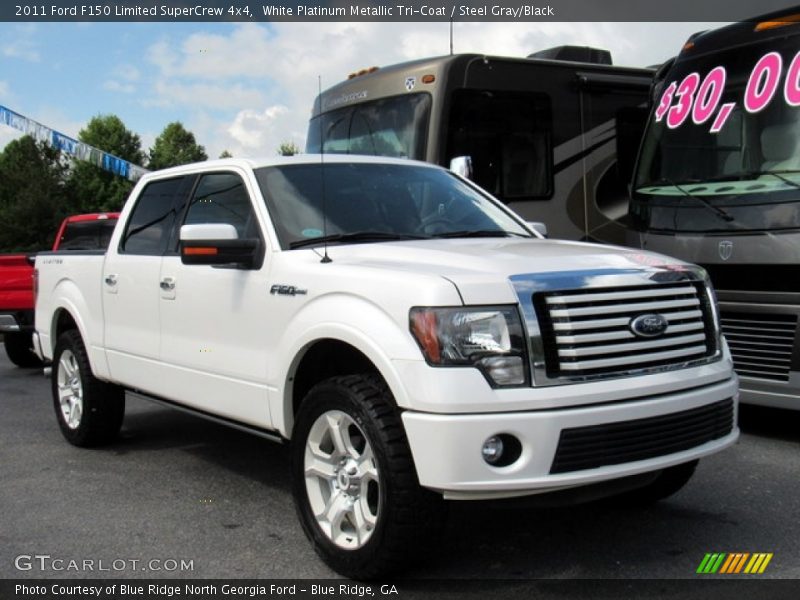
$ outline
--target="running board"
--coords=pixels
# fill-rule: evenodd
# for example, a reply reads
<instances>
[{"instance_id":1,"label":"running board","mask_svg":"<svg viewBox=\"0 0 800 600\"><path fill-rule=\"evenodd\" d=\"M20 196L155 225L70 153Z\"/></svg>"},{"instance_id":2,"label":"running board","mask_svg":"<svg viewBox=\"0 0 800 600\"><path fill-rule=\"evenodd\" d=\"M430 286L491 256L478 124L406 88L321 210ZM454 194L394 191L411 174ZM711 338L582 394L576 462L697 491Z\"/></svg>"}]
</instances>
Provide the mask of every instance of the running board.
<instances>
[{"instance_id":1,"label":"running board","mask_svg":"<svg viewBox=\"0 0 800 600\"><path fill-rule=\"evenodd\" d=\"M211 414L207 412L182 405L182 404L144 393L136 390L126 389L127 393L136 398L156 403L166 407L178 410L206 420L220 424L282 444L287 441L273 430L269 430L239 422L231 419Z\"/></svg>"}]
</instances>

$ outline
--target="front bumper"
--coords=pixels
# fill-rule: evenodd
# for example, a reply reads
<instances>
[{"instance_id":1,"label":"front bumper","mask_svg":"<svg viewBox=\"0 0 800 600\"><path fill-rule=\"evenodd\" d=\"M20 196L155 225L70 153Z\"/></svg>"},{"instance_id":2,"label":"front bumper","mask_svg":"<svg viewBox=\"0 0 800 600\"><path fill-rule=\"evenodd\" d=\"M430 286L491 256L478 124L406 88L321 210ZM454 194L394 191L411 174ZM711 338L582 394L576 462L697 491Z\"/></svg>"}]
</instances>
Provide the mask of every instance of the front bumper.
<instances>
[{"instance_id":1,"label":"front bumper","mask_svg":"<svg viewBox=\"0 0 800 600\"><path fill-rule=\"evenodd\" d=\"M738 382L734 376L724 381L667 394L644 397L637 400L564 408L517 412L470 414L435 414L407 411L403 413L403 421L421 485L440 492L448 499L490 499L550 492L659 470L715 453L733 444L740 435L736 423L738 409ZM563 430L650 419L694 411L727 400L732 403L732 420L724 435L689 448L641 460L566 472L551 472ZM522 447L521 455L513 464L503 467L490 466L482 459L481 448L486 439L497 434L509 434L519 439Z\"/></svg>"}]
</instances>

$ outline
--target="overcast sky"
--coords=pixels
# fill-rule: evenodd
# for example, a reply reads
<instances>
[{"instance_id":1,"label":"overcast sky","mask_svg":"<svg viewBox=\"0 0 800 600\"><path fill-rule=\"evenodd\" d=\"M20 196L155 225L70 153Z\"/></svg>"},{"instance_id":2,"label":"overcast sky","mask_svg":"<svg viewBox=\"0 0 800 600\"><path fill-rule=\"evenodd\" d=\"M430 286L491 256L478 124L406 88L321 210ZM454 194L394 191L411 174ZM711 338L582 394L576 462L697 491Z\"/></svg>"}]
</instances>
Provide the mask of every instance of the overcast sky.
<instances>
[{"instance_id":1,"label":"overcast sky","mask_svg":"<svg viewBox=\"0 0 800 600\"><path fill-rule=\"evenodd\" d=\"M320 75L325 89L344 79L349 72L373 65L383 66L413 59L446 54L449 50L449 23L369 23L292 23L270 24L190 23L0 24L0 104L73 137L93 115L114 113L141 137L146 150L167 123L178 120L191 130L212 158L228 148L235 156L274 155L281 142L292 141L303 147L308 118ZM711 23L456 23L454 27L454 51L519 56L563 43L609 48L616 64L634 66L658 64L676 53L690 33L720 25ZM0 124L0 148L19 134Z\"/></svg>"}]
</instances>

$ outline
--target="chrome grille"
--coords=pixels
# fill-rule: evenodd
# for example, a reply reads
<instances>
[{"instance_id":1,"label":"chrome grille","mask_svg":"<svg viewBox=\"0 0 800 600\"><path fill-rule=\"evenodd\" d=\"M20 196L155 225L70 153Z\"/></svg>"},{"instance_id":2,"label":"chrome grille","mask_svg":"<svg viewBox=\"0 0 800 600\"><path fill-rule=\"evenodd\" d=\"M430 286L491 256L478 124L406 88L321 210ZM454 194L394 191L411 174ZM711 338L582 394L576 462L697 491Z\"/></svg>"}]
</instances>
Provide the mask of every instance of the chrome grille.
<instances>
[{"instance_id":1,"label":"chrome grille","mask_svg":"<svg viewBox=\"0 0 800 600\"><path fill-rule=\"evenodd\" d=\"M534 293L534 304L541 327L547 375L552 378L569 378L600 375L615 375L650 369L654 370L705 358L716 353L716 337L713 326L713 315L702 284L694 282L618 288L590 288L582 290ZM643 337L632 333L631 322L639 316L655 313L664 317L668 324L664 333L651 337Z\"/></svg>"},{"instance_id":2,"label":"chrome grille","mask_svg":"<svg viewBox=\"0 0 800 600\"><path fill-rule=\"evenodd\" d=\"M788 382L790 374L792 356L797 328L797 317L792 315L745 313L730 313L726 312L721 314L721 326L733 357L735 370L743 376L782 382Z\"/></svg>"}]
</instances>

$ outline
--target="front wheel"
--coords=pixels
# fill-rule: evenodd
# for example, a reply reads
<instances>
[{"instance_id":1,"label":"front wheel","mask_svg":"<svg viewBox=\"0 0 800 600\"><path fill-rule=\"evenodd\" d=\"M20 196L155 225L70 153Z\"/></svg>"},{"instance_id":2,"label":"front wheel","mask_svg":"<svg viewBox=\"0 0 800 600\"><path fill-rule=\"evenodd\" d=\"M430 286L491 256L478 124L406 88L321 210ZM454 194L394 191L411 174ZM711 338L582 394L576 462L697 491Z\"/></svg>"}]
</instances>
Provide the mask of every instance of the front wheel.
<instances>
[{"instance_id":1,"label":"front wheel","mask_svg":"<svg viewBox=\"0 0 800 600\"><path fill-rule=\"evenodd\" d=\"M293 436L292 462L294 495L298 513L306 534L323 560L340 574L356 579L373 579L401 569L411 560L424 554L441 528L442 499L419 486L410 452L398 411L383 381L371 375L334 377L317 385L307 395L298 414Z\"/></svg>"},{"instance_id":2,"label":"front wheel","mask_svg":"<svg viewBox=\"0 0 800 600\"><path fill-rule=\"evenodd\" d=\"M114 439L119 432L124 416L125 400L124 391L121 387L101 381L93 375L84 344L78 331L70 330L60 336L55 347L51 381L54 406L59 425L63 435L73 445L85 447L107 443Z\"/></svg>"}]
</instances>

